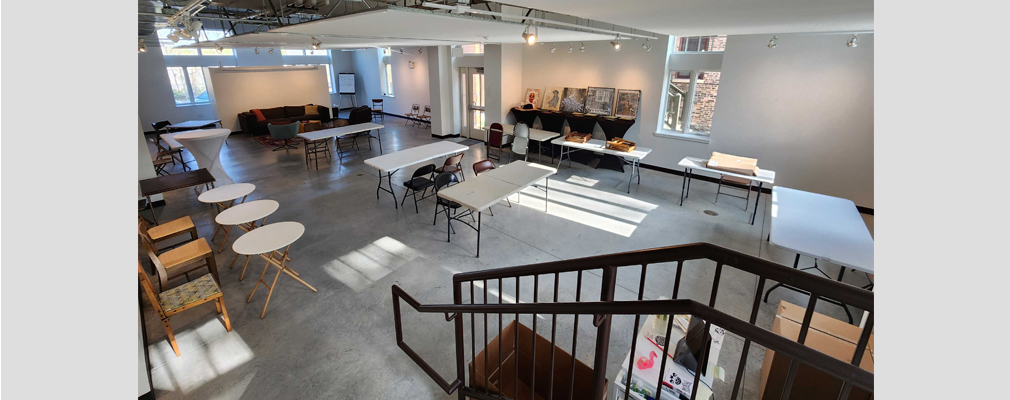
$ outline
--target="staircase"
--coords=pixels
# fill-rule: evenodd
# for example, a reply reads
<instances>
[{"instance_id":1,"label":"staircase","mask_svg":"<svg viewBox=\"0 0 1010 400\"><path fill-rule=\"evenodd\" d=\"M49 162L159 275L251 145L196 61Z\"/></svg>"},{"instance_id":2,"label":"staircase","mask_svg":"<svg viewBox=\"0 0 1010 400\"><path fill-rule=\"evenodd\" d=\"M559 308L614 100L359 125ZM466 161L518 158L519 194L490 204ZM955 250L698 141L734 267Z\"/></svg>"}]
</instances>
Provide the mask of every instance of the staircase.
<instances>
[{"instance_id":1,"label":"staircase","mask_svg":"<svg viewBox=\"0 0 1010 400\"><path fill-rule=\"evenodd\" d=\"M532 315L534 333L538 314L552 316L552 349L554 344L558 315L591 315L597 332L593 362L593 400L604 399L611 330L611 315L634 315L635 322L632 340L632 352L642 316L687 314L705 321L705 334L713 324L744 339L742 353L729 400L736 400L741 392L741 378L753 342L792 359L781 399L788 399L799 365L804 363L844 382L837 399L848 399L854 386L873 393L873 374L858 367L873 328L873 292L800 271L776 263L707 243L696 243L537 264L454 274L453 279L453 304L421 304L398 286L392 286L393 306L397 345L448 394L457 393L459 398L504 399L499 393L489 393L473 384L473 376L467 381L466 366L482 349L475 344L475 319L506 315ZM842 361L805 346L804 342L818 301L829 300L855 307L869 312L855 351L850 361ZM404 341L401 323L401 299L419 313L440 313L454 325L456 376L447 381ZM810 293L797 342L755 325L762 295L769 280L785 284ZM715 309L720 279L729 268L757 276L750 317L745 321ZM473 304L475 290L479 298L482 290L486 302L489 283L501 290L503 281L516 280L514 298L518 299L520 278L533 278L534 293L538 293L540 276L554 276L554 302L541 302L535 294L533 303ZM715 261L709 301L705 304L680 297L683 264L698 260ZM643 300L649 264L675 264L676 272L670 300ZM636 301L614 301L617 271L628 266L642 266ZM600 301L583 301L582 296L583 273L591 270L601 270ZM559 277L564 273L575 273L578 277L575 302L557 302ZM471 360L466 360L464 328L466 318L470 321ZM578 344L578 317L571 332L557 334L572 334L573 346ZM695 371L691 400L697 396L700 374ZM463 302L463 289L470 291L470 305ZM708 366L704 352L696 365ZM662 359L660 377L664 376L667 356ZM674 319L667 317L669 333ZM552 353L550 371L554 371L554 358ZM663 390L657 390L657 400L661 399ZM712 262L700 262L709 268ZM627 382L621 383L630 386L630 373ZM499 298L509 294L499 292Z\"/></svg>"}]
</instances>

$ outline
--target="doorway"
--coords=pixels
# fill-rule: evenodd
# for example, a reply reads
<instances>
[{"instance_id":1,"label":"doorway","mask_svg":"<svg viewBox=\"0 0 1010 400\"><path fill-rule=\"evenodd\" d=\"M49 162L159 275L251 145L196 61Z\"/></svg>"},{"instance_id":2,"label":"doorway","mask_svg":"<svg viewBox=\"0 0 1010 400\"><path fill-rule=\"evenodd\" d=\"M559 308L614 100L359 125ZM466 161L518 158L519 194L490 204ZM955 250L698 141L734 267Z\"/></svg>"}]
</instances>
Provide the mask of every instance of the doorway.
<instances>
[{"instance_id":1,"label":"doorway","mask_svg":"<svg viewBox=\"0 0 1010 400\"><path fill-rule=\"evenodd\" d=\"M482 141L486 141L485 120L485 108L484 69L472 67L460 67L460 88L461 116L462 126L460 130L460 136Z\"/></svg>"}]
</instances>

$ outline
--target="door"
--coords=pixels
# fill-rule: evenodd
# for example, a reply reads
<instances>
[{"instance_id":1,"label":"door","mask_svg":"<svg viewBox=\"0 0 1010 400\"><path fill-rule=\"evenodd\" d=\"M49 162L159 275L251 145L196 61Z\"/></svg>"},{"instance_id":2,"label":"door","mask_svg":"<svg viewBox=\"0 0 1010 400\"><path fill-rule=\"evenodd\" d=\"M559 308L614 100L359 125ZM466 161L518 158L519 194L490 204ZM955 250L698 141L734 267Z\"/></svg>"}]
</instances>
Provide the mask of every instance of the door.
<instances>
[{"instance_id":1,"label":"door","mask_svg":"<svg viewBox=\"0 0 1010 400\"><path fill-rule=\"evenodd\" d=\"M485 105L484 72L483 68L462 67L460 70L460 83L461 91L460 96L462 116L461 114L462 127L460 131L461 136L483 141L486 140L485 121Z\"/></svg>"}]
</instances>

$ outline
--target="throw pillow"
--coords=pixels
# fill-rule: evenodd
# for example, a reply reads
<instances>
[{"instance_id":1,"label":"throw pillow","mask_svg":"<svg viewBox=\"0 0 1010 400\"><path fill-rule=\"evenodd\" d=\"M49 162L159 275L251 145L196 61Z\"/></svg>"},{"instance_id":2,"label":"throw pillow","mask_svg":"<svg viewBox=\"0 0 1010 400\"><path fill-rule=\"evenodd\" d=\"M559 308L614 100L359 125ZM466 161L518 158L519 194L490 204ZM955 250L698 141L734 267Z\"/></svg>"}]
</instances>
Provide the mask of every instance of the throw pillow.
<instances>
[{"instance_id":1,"label":"throw pillow","mask_svg":"<svg viewBox=\"0 0 1010 400\"><path fill-rule=\"evenodd\" d=\"M318 108L317 106L311 105L306 105L305 108L305 115L319 115Z\"/></svg>"},{"instance_id":2,"label":"throw pillow","mask_svg":"<svg viewBox=\"0 0 1010 400\"><path fill-rule=\"evenodd\" d=\"M257 122L262 122L266 120L265 116L263 114L260 109L256 109L252 110L253 114L257 117Z\"/></svg>"}]
</instances>

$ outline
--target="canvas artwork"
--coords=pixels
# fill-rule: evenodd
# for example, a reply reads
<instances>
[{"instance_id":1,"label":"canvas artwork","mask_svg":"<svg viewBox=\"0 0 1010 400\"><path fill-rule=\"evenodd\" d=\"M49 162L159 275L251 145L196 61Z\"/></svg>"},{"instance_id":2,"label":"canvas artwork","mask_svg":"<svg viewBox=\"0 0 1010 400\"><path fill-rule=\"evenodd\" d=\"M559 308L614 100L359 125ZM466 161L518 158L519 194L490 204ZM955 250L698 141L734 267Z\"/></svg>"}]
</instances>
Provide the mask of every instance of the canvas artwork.
<instances>
[{"instance_id":1,"label":"canvas artwork","mask_svg":"<svg viewBox=\"0 0 1010 400\"><path fill-rule=\"evenodd\" d=\"M585 113L594 114L602 116L610 116L613 112L614 104L615 88L588 87L585 105Z\"/></svg>"},{"instance_id":2,"label":"canvas artwork","mask_svg":"<svg viewBox=\"0 0 1010 400\"><path fill-rule=\"evenodd\" d=\"M564 88L562 87L547 87L543 95L543 99L544 97L542 108L543 110L558 111L560 106Z\"/></svg>"},{"instance_id":3,"label":"canvas artwork","mask_svg":"<svg viewBox=\"0 0 1010 400\"><path fill-rule=\"evenodd\" d=\"M639 90L620 89L617 93L617 98L614 116L621 118L626 118L635 119L639 110L641 95L641 91Z\"/></svg>"},{"instance_id":4,"label":"canvas artwork","mask_svg":"<svg viewBox=\"0 0 1010 400\"><path fill-rule=\"evenodd\" d=\"M526 93L523 101L523 105L532 104L534 108L540 108L540 89L527 88Z\"/></svg>"},{"instance_id":5,"label":"canvas artwork","mask_svg":"<svg viewBox=\"0 0 1010 400\"><path fill-rule=\"evenodd\" d=\"M585 112L585 105L587 90L586 88L573 88L565 87L563 93L561 103L559 110L563 112L581 113Z\"/></svg>"}]
</instances>

